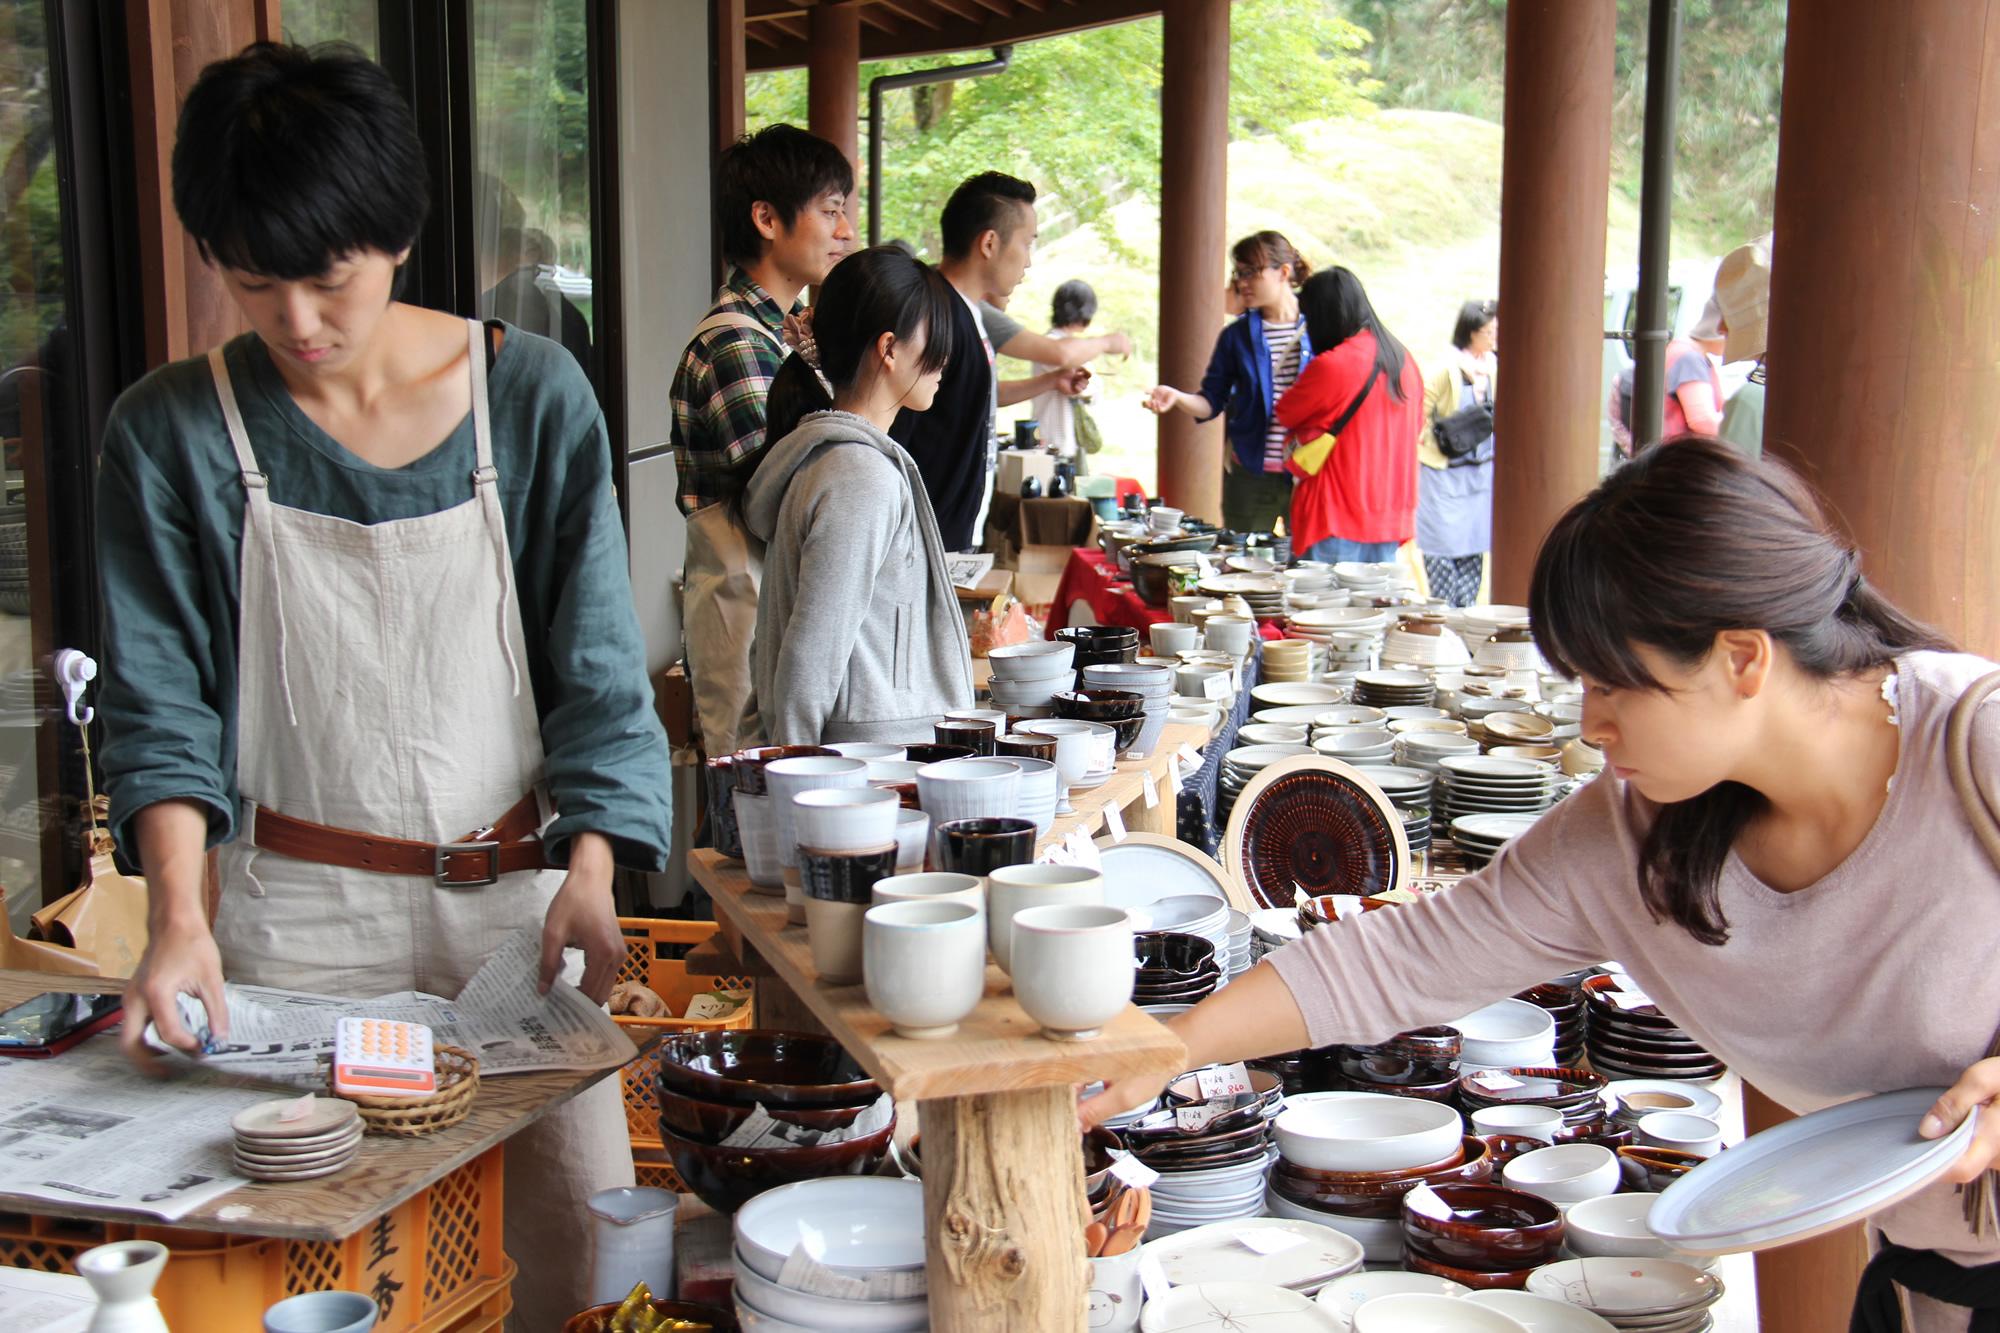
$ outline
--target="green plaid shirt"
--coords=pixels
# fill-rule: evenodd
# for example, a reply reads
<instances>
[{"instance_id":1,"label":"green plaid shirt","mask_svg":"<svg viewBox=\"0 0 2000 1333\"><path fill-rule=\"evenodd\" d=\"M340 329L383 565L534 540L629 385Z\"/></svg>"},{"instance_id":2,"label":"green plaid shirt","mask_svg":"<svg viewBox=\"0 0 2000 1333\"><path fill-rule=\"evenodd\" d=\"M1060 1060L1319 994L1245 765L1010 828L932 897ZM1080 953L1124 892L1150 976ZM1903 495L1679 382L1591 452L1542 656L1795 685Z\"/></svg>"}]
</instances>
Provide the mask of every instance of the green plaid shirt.
<instances>
[{"instance_id":1,"label":"green plaid shirt","mask_svg":"<svg viewBox=\"0 0 2000 1333\"><path fill-rule=\"evenodd\" d=\"M784 352L764 336L743 328L724 328L703 333L688 344L671 385L672 440L679 485L678 503L685 514L736 497L765 446L765 400L771 382L783 361ZM739 269L732 267L711 315L727 311L750 315L777 333L786 316L771 297ZM805 310L803 301L794 303L794 313Z\"/></svg>"}]
</instances>

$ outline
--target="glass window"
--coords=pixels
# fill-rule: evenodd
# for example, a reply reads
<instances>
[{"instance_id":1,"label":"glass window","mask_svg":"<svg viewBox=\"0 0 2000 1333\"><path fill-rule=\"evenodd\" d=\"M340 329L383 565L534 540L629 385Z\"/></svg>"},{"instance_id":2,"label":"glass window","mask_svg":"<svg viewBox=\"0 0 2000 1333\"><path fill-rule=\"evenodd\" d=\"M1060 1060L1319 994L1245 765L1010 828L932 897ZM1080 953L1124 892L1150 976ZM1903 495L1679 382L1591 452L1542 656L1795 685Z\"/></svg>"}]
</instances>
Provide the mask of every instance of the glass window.
<instances>
[{"instance_id":1,"label":"glass window","mask_svg":"<svg viewBox=\"0 0 2000 1333\"><path fill-rule=\"evenodd\" d=\"M311 45L329 41L343 41L354 45L370 56L379 58L379 0L283 0L280 11L283 36L288 43Z\"/></svg>"},{"instance_id":2,"label":"glass window","mask_svg":"<svg viewBox=\"0 0 2000 1333\"><path fill-rule=\"evenodd\" d=\"M596 381L593 347L602 334L593 322L588 53L586 0L478 0L472 6L475 174L473 232L478 269L478 313L561 342Z\"/></svg>"}]
</instances>

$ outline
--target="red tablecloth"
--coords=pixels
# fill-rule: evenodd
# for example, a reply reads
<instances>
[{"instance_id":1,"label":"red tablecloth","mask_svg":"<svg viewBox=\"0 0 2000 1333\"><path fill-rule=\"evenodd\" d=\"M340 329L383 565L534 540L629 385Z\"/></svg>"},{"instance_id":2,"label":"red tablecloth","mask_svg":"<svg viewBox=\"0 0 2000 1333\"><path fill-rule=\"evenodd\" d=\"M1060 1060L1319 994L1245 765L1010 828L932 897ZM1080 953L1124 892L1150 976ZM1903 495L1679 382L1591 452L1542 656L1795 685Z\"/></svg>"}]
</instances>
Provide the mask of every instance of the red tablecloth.
<instances>
[{"instance_id":1,"label":"red tablecloth","mask_svg":"<svg viewBox=\"0 0 2000 1333\"><path fill-rule=\"evenodd\" d=\"M1150 624L1171 620L1171 611L1165 607L1153 607L1141 599L1129 578L1119 573L1111 559L1098 548L1073 548L1052 600L1046 634L1051 638L1056 630L1071 625L1072 607L1079 602L1087 604L1096 624L1128 626L1144 632ZM1262 638L1282 638L1280 621L1263 621L1258 623ZM1074 623L1089 623L1078 617ZM1151 650L1142 643L1142 653Z\"/></svg>"}]
</instances>

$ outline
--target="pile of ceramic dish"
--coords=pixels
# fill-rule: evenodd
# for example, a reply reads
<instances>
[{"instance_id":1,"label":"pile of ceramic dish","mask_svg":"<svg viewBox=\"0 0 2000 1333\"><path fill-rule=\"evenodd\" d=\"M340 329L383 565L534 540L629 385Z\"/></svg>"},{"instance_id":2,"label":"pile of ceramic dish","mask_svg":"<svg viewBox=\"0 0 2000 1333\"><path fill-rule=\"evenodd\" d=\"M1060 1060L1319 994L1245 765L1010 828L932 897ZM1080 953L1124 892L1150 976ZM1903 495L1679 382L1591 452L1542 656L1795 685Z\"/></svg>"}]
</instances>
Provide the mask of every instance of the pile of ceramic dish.
<instances>
[{"instance_id":1,"label":"pile of ceramic dish","mask_svg":"<svg viewBox=\"0 0 2000 1333\"><path fill-rule=\"evenodd\" d=\"M1135 968L1132 1002L1142 1008L1162 1004L1194 1004L1211 994L1224 980L1215 945L1202 936L1169 930L1152 930L1134 934Z\"/></svg>"},{"instance_id":2,"label":"pile of ceramic dish","mask_svg":"<svg viewBox=\"0 0 2000 1333\"><path fill-rule=\"evenodd\" d=\"M1279 1157L1272 1169L1266 1206L1269 1215L1313 1222L1339 1230L1359 1243L1370 1263L1395 1263L1403 1246L1397 1213L1404 1196L1422 1183L1435 1188L1452 1181L1490 1178L1492 1165L1483 1158L1484 1144L1468 1163L1463 1118L1449 1105L1420 1099L1364 1093L1338 1093L1290 1095L1274 1126Z\"/></svg>"},{"instance_id":3,"label":"pile of ceramic dish","mask_svg":"<svg viewBox=\"0 0 2000 1333\"><path fill-rule=\"evenodd\" d=\"M1446 622L1466 643L1475 654L1486 642L1502 629L1529 627L1530 615L1526 607L1509 605L1485 604L1450 610L1446 614Z\"/></svg>"},{"instance_id":4,"label":"pile of ceramic dish","mask_svg":"<svg viewBox=\"0 0 2000 1333\"><path fill-rule=\"evenodd\" d=\"M1248 914L1233 908L1228 912L1226 924L1227 953L1226 958L1226 978L1232 979L1247 970L1253 963L1252 925Z\"/></svg>"},{"instance_id":5,"label":"pile of ceramic dish","mask_svg":"<svg viewBox=\"0 0 2000 1333\"><path fill-rule=\"evenodd\" d=\"M1603 1128L1607 1117L1601 1093L1607 1081L1600 1075L1575 1068L1517 1066L1499 1070L1470 1071L1461 1079L1458 1091L1459 1104L1469 1114L1495 1107L1539 1107L1560 1112L1565 1130L1575 1134L1593 1134ZM1615 1178L1603 1193L1617 1186Z\"/></svg>"},{"instance_id":6,"label":"pile of ceramic dish","mask_svg":"<svg viewBox=\"0 0 2000 1333\"><path fill-rule=\"evenodd\" d=\"M1327 667L1329 674L1351 675L1356 671L1369 669L1379 657L1392 617L1389 612L1371 605L1326 606L1294 612L1287 617L1286 628L1290 636L1310 639L1325 644L1329 651Z\"/></svg>"},{"instance_id":7,"label":"pile of ceramic dish","mask_svg":"<svg viewBox=\"0 0 2000 1333\"><path fill-rule=\"evenodd\" d=\"M992 675L986 688L994 703L1013 716L1046 716L1056 692L1069 689L1074 680L1075 643L1066 641L1031 640L1023 643L994 647L987 653Z\"/></svg>"},{"instance_id":8,"label":"pile of ceramic dish","mask_svg":"<svg viewBox=\"0 0 2000 1333\"><path fill-rule=\"evenodd\" d=\"M918 1180L863 1177L808 1181L771 1190L747 1202L733 1219L734 1301L742 1327L764 1333L820 1333L834 1329L857 1333L909 1333L929 1327L925 1262L923 1188Z\"/></svg>"},{"instance_id":9,"label":"pile of ceramic dish","mask_svg":"<svg viewBox=\"0 0 2000 1333\"><path fill-rule=\"evenodd\" d=\"M1299 938L1303 932L1295 909L1278 907L1257 910L1248 914L1250 926L1250 961L1252 965L1267 954Z\"/></svg>"},{"instance_id":10,"label":"pile of ceramic dish","mask_svg":"<svg viewBox=\"0 0 2000 1333\"><path fill-rule=\"evenodd\" d=\"M1587 1042L1591 1066L1613 1079L1640 1079L1710 1081L1722 1075L1725 1066L1668 1017L1628 978L1616 973L1591 976L1582 985L1588 1013Z\"/></svg>"},{"instance_id":11,"label":"pile of ceramic dish","mask_svg":"<svg viewBox=\"0 0 2000 1333\"><path fill-rule=\"evenodd\" d=\"M1375 595L1411 586L1411 577L1400 563L1392 562L1342 562L1334 564L1332 571L1340 585L1355 594Z\"/></svg>"},{"instance_id":12,"label":"pile of ceramic dish","mask_svg":"<svg viewBox=\"0 0 2000 1333\"><path fill-rule=\"evenodd\" d=\"M1143 699L1143 723L1127 753L1132 758L1150 758L1167 722L1167 716L1173 705L1175 670L1169 666L1140 665L1135 662L1083 666L1079 674L1081 691L1113 691L1135 693Z\"/></svg>"},{"instance_id":13,"label":"pile of ceramic dish","mask_svg":"<svg viewBox=\"0 0 2000 1333\"><path fill-rule=\"evenodd\" d=\"M1090 666L1133 662L1139 653L1139 631L1134 627L1091 625L1056 630L1053 640L1075 644L1074 666L1079 670Z\"/></svg>"},{"instance_id":14,"label":"pile of ceramic dish","mask_svg":"<svg viewBox=\"0 0 2000 1333\"><path fill-rule=\"evenodd\" d=\"M1148 904L1129 908L1135 924L1139 929L1158 932L1173 932L1196 937L1208 944L1218 968L1228 952L1228 919L1231 909L1226 898L1218 898L1203 892L1158 898Z\"/></svg>"},{"instance_id":15,"label":"pile of ceramic dish","mask_svg":"<svg viewBox=\"0 0 2000 1333\"><path fill-rule=\"evenodd\" d=\"M834 1041L809 1034L747 1029L669 1033L659 1048L657 1090L660 1133L677 1174L708 1206L727 1213L774 1187L822 1177L871 1174L884 1159L894 1128L893 1104L872 1079ZM760 1123L776 1122L767 1132L748 1122L761 1107Z\"/></svg>"},{"instance_id":16,"label":"pile of ceramic dish","mask_svg":"<svg viewBox=\"0 0 2000 1333\"><path fill-rule=\"evenodd\" d=\"M1440 823L1448 824L1462 815L1511 814L1537 815L1551 807L1563 791L1562 776L1545 764L1536 761L1459 753L1441 755L1437 761L1437 799L1435 806ZM1401 739L1407 743L1414 738L1407 736Z\"/></svg>"},{"instance_id":17,"label":"pile of ceramic dish","mask_svg":"<svg viewBox=\"0 0 2000 1333\"><path fill-rule=\"evenodd\" d=\"M1331 1317L1334 1333L1352 1333L1355 1318L1364 1305L1377 1304L1370 1322L1379 1321L1385 1311L1394 1312L1397 1318L1408 1322L1408 1302L1398 1301L1389 1305L1390 1299L1414 1295L1459 1299L1467 1296L1470 1289L1445 1279L1391 1269L1378 1269L1355 1273L1328 1283L1318 1294L1315 1302ZM1463 1333L1517 1333L1512 1328L1474 1323L1459 1326ZM1420 1311L1430 1321L1417 1327L1437 1328L1440 1310L1428 1302ZM1455 1318L1462 1312L1449 1309L1444 1317ZM1551 1327L1562 1331L1562 1324ZM1441 1326L1451 1330L1450 1322Z\"/></svg>"},{"instance_id":18,"label":"pile of ceramic dish","mask_svg":"<svg viewBox=\"0 0 2000 1333\"><path fill-rule=\"evenodd\" d=\"M1556 727L1555 722L1526 706L1526 700L1490 700L1485 704L1474 703L1468 714L1467 734L1485 746L1550 746Z\"/></svg>"},{"instance_id":19,"label":"pile of ceramic dish","mask_svg":"<svg viewBox=\"0 0 2000 1333\"><path fill-rule=\"evenodd\" d=\"M1153 1211L1146 1240L1214 1223L1262 1214L1266 1171L1274 1157L1272 1122L1283 1107L1283 1088L1276 1076L1251 1070L1249 1092L1207 1094L1202 1082L1215 1071L1193 1071L1168 1084L1159 1110L1118 1130L1128 1150L1143 1163L1161 1174L1150 1186Z\"/></svg>"},{"instance_id":20,"label":"pile of ceramic dish","mask_svg":"<svg viewBox=\"0 0 2000 1333\"><path fill-rule=\"evenodd\" d=\"M1441 761L1447 757L1476 755L1480 753L1479 743L1464 735L1438 731L1421 730L1396 733L1392 751L1392 764L1424 771L1435 777L1441 773Z\"/></svg>"},{"instance_id":21,"label":"pile of ceramic dish","mask_svg":"<svg viewBox=\"0 0 2000 1333\"><path fill-rule=\"evenodd\" d=\"M1294 1219L1256 1218L1193 1228L1146 1244L1141 1252L1152 1257L1174 1288L1229 1281L1255 1283L1311 1297L1321 1291L1327 1284L1361 1269L1364 1257L1360 1246L1344 1233L1319 1224ZM1255 1249L1246 1235L1266 1242Z\"/></svg>"},{"instance_id":22,"label":"pile of ceramic dish","mask_svg":"<svg viewBox=\"0 0 2000 1333\"><path fill-rule=\"evenodd\" d=\"M1312 743L1317 752L1350 765L1384 765L1392 760L1394 737L1387 730L1377 727L1326 731L1316 735Z\"/></svg>"},{"instance_id":23,"label":"pile of ceramic dish","mask_svg":"<svg viewBox=\"0 0 2000 1333\"><path fill-rule=\"evenodd\" d=\"M1450 1280L1476 1290L1525 1288L1539 1269L1558 1260L1565 1229L1561 1210L1555 1202L1524 1190L1493 1184L1444 1184L1421 1196L1405 1195L1401 1210L1402 1264L1407 1270Z\"/></svg>"},{"instance_id":24,"label":"pile of ceramic dish","mask_svg":"<svg viewBox=\"0 0 2000 1333\"><path fill-rule=\"evenodd\" d=\"M310 1096L259 1103L235 1114L230 1123L234 1132L233 1166L238 1173L253 1180L272 1181L307 1180L333 1174L347 1167L358 1151L365 1129L357 1104L340 1098Z\"/></svg>"},{"instance_id":25,"label":"pile of ceramic dish","mask_svg":"<svg viewBox=\"0 0 2000 1333\"><path fill-rule=\"evenodd\" d=\"M1357 771L1384 794L1400 815L1411 854L1416 855L1429 850L1433 839L1431 802L1434 778L1424 771L1387 764L1357 764Z\"/></svg>"},{"instance_id":26,"label":"pile of ceramic dish","mask_svg":"<svg viewBox=\"0 0 2000 1333\"><path fill-rule=\"evenodd\" d=\"M1271 683L1305 683L1316 679L1325 671L1326 653L1325 646L1299 637L1263 642L1260 652L1259 679Z\"/></svg>"},{"instance_id":27,"label":"pile of ceramic dish","mask_svg":"<svg viewBox=\"0 0 2000 1333\"><path fill-rule=\"evenodd\" d=\"M1288 582L1278 572L1252 574L1224 574L1203 580L1197 589L1203 594L1215 597L1240 597L1247 605L1251 615L1260 620L1281 618L1285 613L1285 602L1289 587Z\"/></svg>"},{"instance_id":28,"label":"pile of ceramic dish","mask_svg":"<svg viewBox=\"0 0 2000 1333\"><path fill-rule=\"evenodd\" d=\"M1471 814L1452 818L1448 825L1450 836L1461 860L1469 867L1483 866L1496 855L1501 847L1533 826L1539 816L1514 814Z\"/></svg>"},{"instance_id":29,"label":"pile of ceramic dish","mask_svg":"<svg viewBox=\"0 0 2000 1333\"><path fill-rule=\"evenodd\" d=\"M1381 667L1421 670L1462 666L1471 662L1472 657L1463 640L1439 619L1408 617L1386 632L1380 659Z\"/></svg>"},{"instance_id":30,"label":"pile of ceramic dish","mask_svg":"<svg viewBox=\"0 0 2000 1333\"><path fill-rule=\"evenodd\" d=\"M1237 745L1256 745L1271 744L1306 745L1311 737L1307 727L1261 722L1250 722L1239 727L1236 734Z\"/></svg>"},{"instance_id":31,"label":"pile of ceramic dish","mask_svg":"<svg viewBox=\"0 0 2000 1333\"><path fill-rule=\"evenodd\" d=\"M1259 712L1258 721L1280 721L1285 719L1263 717L1261 712L1280 709L1312 707L1314 713L1305 719L1343 701L1344 692L1340 687L1323 683L1293 683L1280 682L1256 685L1251 692L1252 700Z\"/></svg>"},{"instance_id":32,"label":"pile of ceramic dish","mask_svg":"<svg viewBox=\"0 0 2000 1333\"><path fill-rule=\"evenodd\" d=\"M1395 706L1431 706L1437 695L1436 684L1430 676L1420 670L1365 670L1354 677L1353 702L1379 708Z\"/></svg>"},{"instance_id":33,"label":"pile of ceramic dish","mask_svg":"<svg viewBox=\"0 0 2000 1333\"><path fill-rule=\"evenodd\" d=\"M1304 744L1239 746L1224 753L1219 775L1216 820L1223 824L1234 807L1237 798L1257 773L1273 764L1289 758L1314 754L1312 748Z\"/></svg>"},{"instance_id":34,"label":"pile of ceramic dish","mask_svg":"<svg viewBox=\"0 0 2000 1333\"><path fill-rule=\"evenodd\" d=\"M1724 1295L1723 1283L1713 1275L1691 1265L1670 1259L1616 1258L1570 1259L1539 1268L1527 1280L1526 1291L1590 1310L1617 1329L1645 1330L1649 1333L1700 1333L1715 1326L1709 1310Z\"/></svg>"},{"instance_id":35,"label":"pile of ceramic dish","mask_svg":"<svg viewBox=\"0 0 2000 1333\"><path fill-rule=\"evenodd\" d=\"M1377 1045L1340 1047L1336 1058L1341 1088L1449 1103L1458 1097L1462 1037L1455 1029L1439 1026L1405 1032Z\"/></svg>"},{"instance_id":36,"label":"pile of ceramic dish","mask_svg":"<svg viewBox=\"0 0 2000 1333\"><path fill-rule=\"evenodd\" d=\"M1558 1066L1573 1067L1580 1062L1585 1052L1587 1021L1580 983L1589 972L1578 972L1525 990L1514 997L1543 1009L1556 1021L1555 1061Z\"/></svg>"}]
</instances>

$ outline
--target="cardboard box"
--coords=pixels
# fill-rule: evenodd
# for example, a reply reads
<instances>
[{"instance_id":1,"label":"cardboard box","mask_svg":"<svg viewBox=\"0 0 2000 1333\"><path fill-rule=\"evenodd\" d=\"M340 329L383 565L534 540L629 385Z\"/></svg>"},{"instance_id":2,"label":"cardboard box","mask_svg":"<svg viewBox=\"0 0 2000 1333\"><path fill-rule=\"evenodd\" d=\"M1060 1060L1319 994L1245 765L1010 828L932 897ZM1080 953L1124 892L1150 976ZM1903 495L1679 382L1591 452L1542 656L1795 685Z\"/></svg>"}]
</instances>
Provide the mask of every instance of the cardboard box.
<instances>
[{"instance_id":1,"label":"cardboard box","mask_svg":"<svg viewBox=\"0 0 2000 1333\"><path fill-rule=\"evenodd\" d=\"M1028 545L1020 548L1014 582L1015 595L1029 607L1037 609L1048 606L1053 600L1062 575L1072 554L1072 548L1060 545Z\"/></svg>"},{"instance_id":2,"label":"cardboard box","mask_svg":"<svg viewBox=\"0 0 2000 1333\"><path fill-rule=\"evenodd\" d=\"M1011 496L1019 496L1024 481L1030 477L1038 478L1045 496L1055 474L1056 457L1044 451L1030 451L1003 449L998 452L996 491Z\"/></svg>"}]
</instances>

